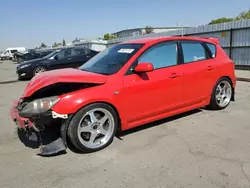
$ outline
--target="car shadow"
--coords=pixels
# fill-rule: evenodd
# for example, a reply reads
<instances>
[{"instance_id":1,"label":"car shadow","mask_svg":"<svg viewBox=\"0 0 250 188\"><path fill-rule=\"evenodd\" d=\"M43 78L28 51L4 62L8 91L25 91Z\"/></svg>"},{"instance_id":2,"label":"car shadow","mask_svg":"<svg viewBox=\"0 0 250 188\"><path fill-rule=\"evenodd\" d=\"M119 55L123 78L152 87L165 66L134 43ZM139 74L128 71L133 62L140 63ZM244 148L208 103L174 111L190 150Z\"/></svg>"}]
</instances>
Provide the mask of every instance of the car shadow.
<instances>
[{"instance_id":1,"label":"car shadow","mask_svg":"<svg viewBox=\"0 0 250 188\"><path fill-rule=\"evenodd\" d=\"M130 129L129 130L117 133L116 138L120 139L118 140L124 140L121 138L127 135L135 133L139 131L145 130L168 122L174 121L181 118L195 114L202 112L204 110L201 108L199 109L197 109L187 112L181 114L166 118L150 123L146 124ZM39 136L37 133L37 141L33 141L27 138L24 131L17 129L17 133L20 140L25 146L30 148L33 149L37 149L40 147L41 143L40 139L39 141ZM68 138L67 139L67 145L68 149L75 153L80 154L89 154L93 152L83 152L74 147L72 143L70 142ZM54 134L48 134L45 141L43 137L43 143L50 143L53 139L54 141L55 137ZM44 156L42 157L52 157L65 154L68 152L63 151L52 155Z\"/></svg>"},{"instance_id":2,"label":"car shadow","mask_svg":"<svg viewBox=\"0 0 250 188\"><path fill-rule=\"evenodd\" d=\"M159 125L162 124L180 119L184 117L199 113L203 111L203 109L199 108L200 109L191 110L191 111L180 114L170 117L166 118L153 122L140 126L134 128L121 132L117 135L117 138L122 140L122 138L121 137L138 132L139 131L145 130Z\"/></svg>"},{"instance_id":3,"label":"car shadow","mask_svg":"<svg viewBox=\"0 0 250 188\"><path fill-rule=\"evenodd\" d=\"M8 81L0 81L0 85L6 84L10 84L18 82L20 80L10 80Z\"/></svg>"},{"instance_id":4,"label":"car shadow","mask_svg":"<svg viewBox=\"0 0 250 188\"><path fill-rule=\"evenodd\" d=\"M170 117L166 118L150 123L146 124L130 129L126 131L120 132L116 134L116 138L120 140L124 140L121 138L127 135L131 134L144 130L157 126L161 124L176 120L184 117L199 113L203 111L202 109L197 109L177 115ZM73 152L79 154L89 154L92 152L85 153L87 152L83 152L74 147L72 143L69 141L67 141L68 145L68 148Z\"/></svg>"}]
</instances>

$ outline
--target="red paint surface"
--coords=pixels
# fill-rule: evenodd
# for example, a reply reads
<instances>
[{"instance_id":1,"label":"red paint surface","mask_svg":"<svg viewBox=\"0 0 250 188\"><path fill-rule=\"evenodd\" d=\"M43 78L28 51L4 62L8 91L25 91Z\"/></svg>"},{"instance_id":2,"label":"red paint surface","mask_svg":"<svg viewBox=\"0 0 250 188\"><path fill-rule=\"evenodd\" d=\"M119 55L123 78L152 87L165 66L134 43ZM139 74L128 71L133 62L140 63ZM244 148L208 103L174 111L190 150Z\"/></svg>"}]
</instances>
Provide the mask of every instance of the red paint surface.
<instances>
[{"instance_id":1,"label":"red paint surface","mask_svg":"<svg viewBox=\"0 0 250 188\"><path fill-rule=\"evenodd\" d=\"M107 76L102 75L83 71L76 69L70 68L66 68L64 69L59 69L45 72L34 77L29 83L24 92L23 97L27 97L31 96L34 92L42 88L59 82L63 83L67 82L82 83L82 82L87 83L93 83L100 84L105 83L106 79L107 81Z\"/></svg>"},{"instance_id":2,"label":"red paint surface","mask_svg":"<svg viewBox=\"0 0 250 188\"><path fill-rule=\"evenodd\" d=\"M17 105L18 105L18 101L14 101L13 105L11 109L10 114L12 119L15 120L16 125L20 128L25 129L26 127L26 126L30 128L34 126L33 125L31 121L27 118L25 118L21 117L16 109Z\"/></svg>"}]
</instances>

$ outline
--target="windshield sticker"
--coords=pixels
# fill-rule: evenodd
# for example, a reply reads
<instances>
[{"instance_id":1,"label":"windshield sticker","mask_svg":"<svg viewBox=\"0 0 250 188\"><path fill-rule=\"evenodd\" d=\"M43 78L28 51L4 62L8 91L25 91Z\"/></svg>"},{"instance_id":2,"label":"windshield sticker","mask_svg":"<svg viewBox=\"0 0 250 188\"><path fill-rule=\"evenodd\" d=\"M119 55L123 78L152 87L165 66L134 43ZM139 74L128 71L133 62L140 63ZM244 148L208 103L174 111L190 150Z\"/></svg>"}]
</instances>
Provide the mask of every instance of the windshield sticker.
<instances>
[{"instance_id":1,"label":"windshield sticker","mask_svg":"<svg viewBox=\"0 0 250 188\"><path fill-rule=\"evenodd\" d=\"M194 56L194 61L197 61L205 59L205 57L200 57Z\"/></svg>"},{"instance_id":2,"label":"windshield sticker","mask_svg":"<svg viewBox=\"0 0 250 188\"><path fill-rule=\"evenodd\" d=\"M133 49L121 49L117 52L120 53L131 53L135 50Z\"/></svg>"}]
</instances>

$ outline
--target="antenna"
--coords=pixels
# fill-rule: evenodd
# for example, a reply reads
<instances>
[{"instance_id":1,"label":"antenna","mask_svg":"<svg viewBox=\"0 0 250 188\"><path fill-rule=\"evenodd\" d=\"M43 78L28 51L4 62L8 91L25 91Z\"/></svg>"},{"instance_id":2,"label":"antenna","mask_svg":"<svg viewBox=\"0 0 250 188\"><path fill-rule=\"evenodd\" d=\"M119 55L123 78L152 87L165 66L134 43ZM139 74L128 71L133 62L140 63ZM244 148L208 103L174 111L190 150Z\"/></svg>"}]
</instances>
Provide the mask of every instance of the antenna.
<instances>
[{"instance_id":1,"label":"antenna","mask_svg":"<svg viewBox=\"0 0 250 188\"><path fill-rule=\"evenodd\" d=\"M180 27L181 29L181 36L183 36L184 35L183 30L183 21L177 23L177 27Z\"/></svg>"}]
</instances>

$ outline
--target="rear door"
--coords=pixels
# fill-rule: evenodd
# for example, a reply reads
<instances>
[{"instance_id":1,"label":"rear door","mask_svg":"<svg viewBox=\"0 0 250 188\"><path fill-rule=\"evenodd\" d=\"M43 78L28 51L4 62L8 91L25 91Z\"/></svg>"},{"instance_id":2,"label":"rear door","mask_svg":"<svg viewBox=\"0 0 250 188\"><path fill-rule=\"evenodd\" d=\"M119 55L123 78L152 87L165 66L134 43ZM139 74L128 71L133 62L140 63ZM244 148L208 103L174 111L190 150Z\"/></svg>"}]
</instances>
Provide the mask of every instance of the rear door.
<instances>
[{"instance_id":1,"label":"rear door","mask_svg":"<svg viewBox=\"0 0 250 188\"><path fill-rule=\"evenodd\" d=\"M74 67L78 67L87 62L91 57L91 53L89 49L85 48L81 48L77 49L78 48L74 49L75 53Z\"/></svg>"},{"instance_id":2,"label":"rear door","mask_svg":"<svg viewBox=\"0 0 250 188\"><path fill-rule=\"evenodd\" d=\"M181 41L181 47L183 54L183 65L181 65L183 72L183 85L184 99L184 103L187 107L189 105L194 105L200 103L206 99L210 96L211 88L213 83L211 78L213 73L213 67L211 67L213 60L211 55L202 42L196 41Z\"/></svg>"},{"instance_id":3,"label":"rear door","mask_svg":"<svg viewBox=\"0 0 250 188\"><path fill-rule=\"evenodd\" d=\"M182 73L179 69L178 65L177 42L166 42L164 43L158 44L146 50L137 60L133 66L135 67L137 63L146 62L151 62L154 67L154 71L145 73L137 74L130 70L123 78L123 88L120 93L120 97L122 98L121 103L124 104L120 106L125 113L131 127L135 126L139 123L151 118L161 115L163 113L174 111L181 107L183 103L182 98Z\"/></svg>"}]
</instances>

